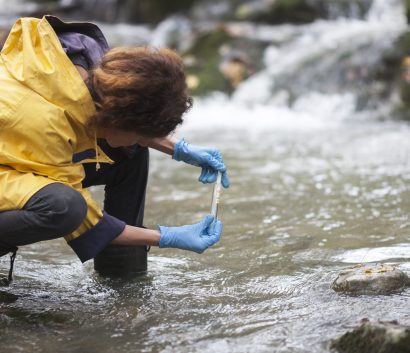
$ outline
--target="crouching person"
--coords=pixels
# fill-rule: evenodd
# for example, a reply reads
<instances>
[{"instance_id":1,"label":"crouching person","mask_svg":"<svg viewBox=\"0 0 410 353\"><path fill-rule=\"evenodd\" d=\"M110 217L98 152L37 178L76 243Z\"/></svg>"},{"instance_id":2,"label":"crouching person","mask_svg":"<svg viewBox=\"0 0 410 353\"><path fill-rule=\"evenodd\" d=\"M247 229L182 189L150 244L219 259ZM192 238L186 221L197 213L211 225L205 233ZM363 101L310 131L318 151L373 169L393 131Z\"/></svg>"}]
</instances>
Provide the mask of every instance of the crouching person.
<instances>
[{"instance_id":1,"label":"crouching person","mask_svg":"<svg viewBox=\"0 0 410 353\"><path fill-rule=\"evenodd\" d=\"M89 23L65 23L55 17L46 16L42 19L22 18L15 23L1 51L0 72L0 256L11 252L13 263L17 247L64 236L82 262L92 259L110 244L135 246L139 245L178 248L201 253L220 239L223 224L209 215L197 224L175 227L160 226L158 230L142 228L148 171L148 148L153 148L170 155L175 161L182 161L201 168L199 180L205 183L215 182L218 171L223 173L222 184L228 188L229 182L222 157L218 149L197 147L170 135L183 120L183 116L193 103L187 92L181 58L170 49L138 48L119 48L110 50L102 33L96 25ZM95 202L86 188L93 185L105 185L104 212Z\"/></svg>"}]
</instances>

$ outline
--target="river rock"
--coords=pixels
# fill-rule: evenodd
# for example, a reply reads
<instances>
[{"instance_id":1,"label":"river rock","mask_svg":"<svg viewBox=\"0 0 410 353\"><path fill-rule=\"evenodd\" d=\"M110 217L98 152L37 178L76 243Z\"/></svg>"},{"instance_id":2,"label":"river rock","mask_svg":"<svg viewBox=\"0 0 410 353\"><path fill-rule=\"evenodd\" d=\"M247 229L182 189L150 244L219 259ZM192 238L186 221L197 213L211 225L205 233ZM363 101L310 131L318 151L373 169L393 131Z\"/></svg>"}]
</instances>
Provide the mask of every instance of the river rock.
<instances>
[{"instance_id":1,"label":"river rock","mask_svg":"<svg viewBox=\"0 0 410 353\"><path fill-rule=\"evenodd\" d=\"M359 327L356 328L352 331L346 333L337 339L332 341L331 348L340 353L410 353L410 326L399 325L396 321L388 322L370 322L366 319L364 319Z\"/></svg>"},{"instance_id":2,"label":"river rock","mask_svg":"<svg viewBox=\"0 0 410 353\"><path fill-rule=\"evenodd\" d=\"M401 290L410 285L410 279L406 274L392 266L384 264L370 264L368 265L358 265L354 267L343 270L332 284L331 288L337 292L343 292L357 295L364 294L387 294Z\"/></svg>"},{"instance_id":3,"label":"river rock","mask_svg":"<svg viewBox=\"0 0 410 353\"><path fill-rule=\"evenodd\" d=\"M3 291L0 291L0 304L9 304L14 302L17 301L18 297L17 295Z\"/></svg>"}]
</instances>

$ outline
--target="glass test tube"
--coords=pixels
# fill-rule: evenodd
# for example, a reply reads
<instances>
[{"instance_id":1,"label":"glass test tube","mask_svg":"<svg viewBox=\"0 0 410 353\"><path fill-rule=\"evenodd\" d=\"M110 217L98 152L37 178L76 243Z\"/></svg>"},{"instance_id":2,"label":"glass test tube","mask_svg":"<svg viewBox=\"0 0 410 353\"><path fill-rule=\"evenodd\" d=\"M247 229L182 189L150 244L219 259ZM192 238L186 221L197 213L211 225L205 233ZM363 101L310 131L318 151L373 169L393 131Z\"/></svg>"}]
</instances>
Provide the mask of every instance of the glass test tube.
<instances>
[{"instance_id":1,"label":"glass test tube","mask_svg":"<svg viewBox=\"0 0 410 353\"><path fill-rule=\"evenodd\" d=\"M217 217L217 215L219 202L221 190L221 181L222 175L219 171L218 174L217 179L214 185L213 192L211 208L211 213L216 219Z\"/></svg>"}]
</instances>

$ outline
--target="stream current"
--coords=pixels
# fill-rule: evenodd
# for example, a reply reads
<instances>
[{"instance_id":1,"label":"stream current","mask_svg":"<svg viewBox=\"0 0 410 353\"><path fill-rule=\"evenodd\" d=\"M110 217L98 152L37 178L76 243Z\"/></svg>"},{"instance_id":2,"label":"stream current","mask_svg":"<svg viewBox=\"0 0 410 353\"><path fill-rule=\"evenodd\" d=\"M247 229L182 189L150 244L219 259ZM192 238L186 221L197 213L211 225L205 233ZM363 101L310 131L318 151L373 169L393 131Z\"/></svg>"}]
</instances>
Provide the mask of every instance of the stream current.
<instances>
[{"instance_id":1,"label":"stream current","mask_svg":"<svg viewBox=\"0 0 410 353\"><path fill-rule=\"evenodd\" d=\"M202 352L255 352L314 353L328 352L329 341L356 325L362 318L391 320L410 325L410 289L388 296L344 296L332 291L329 286L343 268L360 263L379 262L392 263L409 274L410 204L410 125L391 119L383 107L359 113L355 111L355 97L346 93L307 92L291 104L267 99L249 102L251 95L242 92L255 93L268 74L277 75L272 68L265 76L261 75L245 83L237 95L231 98L218 94L197 101L177 135L192 143L220 147L229 170L232 187L222 191L219 216L224 223L224 232L220 243L201 255L177 250L153 248L149 254L148 275L128 280L100 278L93 270L92 261L82 265L62 239L22 247L16 259L14 284L0 290L0 352L117 352ZM146 208L145 225L151 228L161 225L179 225L196 222L210 210L212 186L198 183L199 170L152 151ZM403 28L387 20L383 38L397 36ZM8 258L0 259L0 269L5 273L8 267ZM282 55L293 54L291 41ZM94 188L93 193L101 200L102 189ZM305 27L316 31L322 22ZM286 71L286 58L281 57L282 70ZM351 21L356 32L360 21Z\"/></svg>"},{"instance_id":2,"label":"stream current","mask_svg":"<svg viewBox=\"0 0 410 353\"><path fill-rule=\"evenodd\" d=\"M149 255L149 272L145 277L128 280L103 279L94 273L92 263L82 266L62 240L24 247L17 258L15 284L2 290L3 301L0 305L0 321L1 351L68 352L326 352L328 341L356 324L361 318L396 320L409 325L410 290L390 296L352 297L336 294L329 288L339 271L350 265L378 261L396 264L405 272L409 272L410 189L409 126L403 123L377 121L343 122L334 125L323 122L315 127L295 128L286 125L225 128L206 128L203 108L200 115L192 111L192 120L181 133L189 140L201 144L214 144L222 149L229 168L232 186L222 192L219 216L225 222L222 241L202 255L175 250L152 249ZM155 227L156 223L177 225L196 221L209 211L212 186L197 183L198 172L196 168L178 163L158 153L153 152L146 213L146 226ZM2 259L2 268L7 269L7 261ZM19 296L15 302L11 295Z\"/></svg>"}]
</instances>

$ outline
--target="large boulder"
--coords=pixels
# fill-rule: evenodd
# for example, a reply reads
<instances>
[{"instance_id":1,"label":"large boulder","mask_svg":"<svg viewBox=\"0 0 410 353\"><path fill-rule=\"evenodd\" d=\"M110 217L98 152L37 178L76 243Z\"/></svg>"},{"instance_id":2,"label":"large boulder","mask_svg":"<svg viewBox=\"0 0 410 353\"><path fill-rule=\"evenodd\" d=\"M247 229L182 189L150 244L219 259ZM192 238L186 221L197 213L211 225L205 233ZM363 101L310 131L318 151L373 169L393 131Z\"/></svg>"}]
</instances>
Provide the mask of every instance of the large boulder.
<instances>
[{"instance_id":1,"label":"large boulder","mask_svg":"<svg viewBox=\"0 0 410 353\"><path fill-rule=\"evenodd\" d=\"M410 327L401 325L394 321L392 322L370 322L366 319L363 319L360 326L336 339L331 342L331 349L335 350L340 353L410 353Z\"/></svg>"},{"instance_id":2,"label":"large boulder","mask_svg":"<svg viewBox=\"0 0 410 353\"><path fill-rule=\"evenodd\" d=\"M380 264L360 265L343 270L338 276L331 286L331 288L337 292L341 292L349 294L359 295L366 294L388 294L399 291L410 285L410 279L406 274L390 265Z\"/></svg>"}]
</instances>

